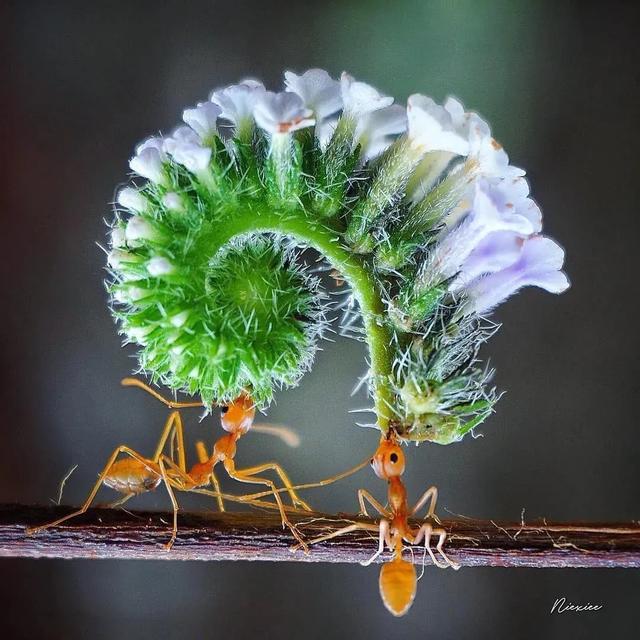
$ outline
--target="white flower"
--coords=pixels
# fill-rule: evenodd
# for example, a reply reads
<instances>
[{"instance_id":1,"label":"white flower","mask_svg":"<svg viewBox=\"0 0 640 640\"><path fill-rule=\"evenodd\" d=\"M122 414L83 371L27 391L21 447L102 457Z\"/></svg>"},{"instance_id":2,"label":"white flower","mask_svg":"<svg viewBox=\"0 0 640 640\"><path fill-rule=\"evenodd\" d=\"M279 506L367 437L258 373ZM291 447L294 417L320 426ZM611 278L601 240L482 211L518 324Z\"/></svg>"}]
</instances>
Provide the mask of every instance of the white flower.
<instances>
[{"instance_id":1,"label":"white flower","mask_svg":"<svg viewBox=\"0 0 640 640\"><path fill-rule=\"evenodd\" d=\"M324 69L309 69L300 76L290 71L285 72L285 79L286 91L295 93L302 99L306 107L311 109L316 120L321 120L339 111L342 107L341 83L333 79Z\"/></svg>"},{"instance_id":2,"label":"white flower","mask_svg":"<svg viewBox=\"0 0 640 640\"><path fill-rule=\"evenodd\" d=\"M183 119L187 125L193 129L203 140L208 140L217 133L217 119L221 112L221 108L211 102L203 102L198 104L197 108L187 109L183 111Z\"/></svg>"},{"instance_id":3,"label":"white flower","mask_svg":"<svg viewBox=\"0 0 640 640\"><path fill-rule=\"evenodd\" d=\"M162 184L166 182L166 176L163 168L164 154L154 146L143 146L147 143L144 143L137 148L137 154L129 160L129 165L132 171L145 178L157 184Z\"/></svg>"},{"instance_id":4,"label":"white flower","mask_svg":"<svg viewBox=\"0 0 640 640\"><path fill-rule=\"evenodd\" d=\"M255 104L254 115L256 124L270 134L281 134L290 133L299 129L314 125L315 121L312 116L312 111L304 106L302 99L296 94L288 92L274 93L265 91Z\"/></svg>"},{"instance_id":5,"label":"white flower","mask_svg":"<svg viewBox=\"0 0 640 640\"><path fill-rule=\"evenodd\" d=\"M184 212L184 204L180 195L174 192L169 192L164 195L162 199L162 203L165 208L171 211L178 212Z\"/></svg>"},{"instance_id":6,"label":"white flower","mask_svg":"<svg viewBox=\"0 0 640 640\"><path fill-rule=\"evenodd\" d=\"M116 226L112 228L110 236L111 242L111 246L116 249L126 246L126 242L125 229L121 226Z\"/></svg>"},{"instance_id":7,"label":"white flower","mask_svg":"<svg viewBox=\"0 0 640 640\"><path fill-rule=\"evenodd\" d=\"M363 82L356 81L353 77L345 72L343 72L340 79L344 113L357 118L382 108L390 106L394 101L393 97L385 96L381 94L373 87Z\"/></svg>"},{"instance_id":8,"label":"white flower","mask_svg":"<svg viewBox=\"0 0 640 640\"><path fill-rule=\"evenodd\" d=\"M338 118L329 118L316 123L315 135L318 140L321 149L324 151L332 138L336 129L338 122Z\"/></svg>"},{"instance_id":9,"label":"white flower","mask_svg":"<svg viewBox=\"0 0 640 640\"><path fill-rule=\"evenodd\" d=\"M132 246L140 243L140 241L150 240L154 240L158 238L158 234L149 221L143 217L139 216L133 216L128 220L125 233L127 242Z\"/></svg>"},{"instance_id":10,"label":"white flower","mask_svg":"<svg viewBox=\"0 0 640 640\"><path fill-rule=\"evenodd\" d=\"M163 151L164 138L158 136L154 136L148 138L136 146L136 154L140 154L147 149L154 149L158 151L163 161L165 158Z\"/></svg>"},{"instance_id":11,"label":"white flower","mask_svg":"<svg viewBox=\"0 0 640 640\"><path fill-rule=\"evenodd\" d=\"M467 310L480 314L488 312L524 286L536 286L544 289L549 292L558 294L569 288L570 284L566 274L561 271L564 260L564 251L559 245L549 238L542 236L535 236L525 240L519 259L507 268L492 274L477 279L467 286L466 291L468 299Z\"/></svg>"},{"instance_id":12,"label":"white flower","mask_svg":"<svg viewBox=\"0 0 640 640\"><path fill-rule=\"evenodd\" d=\"M230 86L218 91L213 92L210 100L221 108L220 117L232 122L237 128L236 132L245 130L253 125L253 113L256 102L265 91L264 84L253 80L245 80L239 84Z\"/></svg>"},{"instance_id":13,"label":"white flower","mask_svg":"<svg viewBox=\"0 0 640 640\"><path fill-rule=\"evenodd\" d=\"M130 253L121 249L115 248L108 254L107 264L114 269L118 269L122 268L125 264L138 262L137 257Z\"/></svg>"},{"instance_id":14,"label":"white flower","mask_svg":"<svg viewBox=\"0 0 640 640\"><path fill-rule=\"evenodd\" d=\"M470 151L469 155L477 164L477 171L479 175L486 177L507 178L511 179L526 175L524 170L510 165L508 156L501 145L490 135L485 135L472 128L470 135Z\"/></svg>"},{"instance_id":15,"label":"white flower","mask_svg":"<svg viewBox=\"0 0 640 640\"><path fill-rule=\"evenodd\" d=\"M174 132L171 137L166 139L164 145L165 151L171 155L176 162L183 165L190 171L194 173L199 173L207 169L209 165L212 153L211 148L202 146L200 137L189 127L178 127Z\"/></svg>"},{"instance_id":16,"label":"white flower","mask_svg":"<svg viewBox=\"0 0 640 640\"><path fill-rule=\"evenodd\" d=\"M501 196L487 180L481 179L475 184L475 194L471 209L457 226L445 233L434 249L427 272L433 277L437 274L441 280L449 278L457 274L464 263L471 254L488 235L496 232L507 231L525 236L533 233L533 226L527 218L513 211L513 207L506 206Z\"/></svg>"},{"instance_id":17,"label":"white flower","mask_svg":"<svg viewBox=\"0 0 640 640\"><path fill-rule=\"evenodd\" d=\"M159 277L171 274L175 271L174 265L166 258L157 256L150 259L147 264L147 270L150 275L154 277Z\"/></svg>"},{"instance_id":18,"label":"white flower","mask_svg":"<svg viewBox=\"0 0 640 640\"><path fill-rule=\"evenodd\" d=\"M147 200L138 190L131 187L124 187L118 191L117 198L117 202L123 207L131 211L142 212L147 208L148 204Z\"/></svg>"},{"instance_id":19,"label":"white flower","mask_svg":"<svg viewBox=\"0 0 640 640\"><path fill-rule=\"evenodd\" d=\"M431 98L418 94L410 96L407 103L408 133L413 148L422 153L437 151L447 152L458 155L465 156L469 153L469 143L465 135L457 130L450 113L443 107L435 103Z\"/></svg>"},{"instance_id":20,"label":"white flower","mask_svg":"<svg viewBox=\"0 0 640 640\"><path fill-rule=\"evenodd\" d=\"M187 320L190 312L187 310L180 312L171 316L170 321L174 327L179 328L183 326Z\"/></svg>"},{"instance_id":21,"label":"white flower","mask_svg":"<svg viewBox=\"0 0 640 640\"><path fill-rule=\"evenodd\" d=\"M398 134L405 133L407 126L406 110L401 105L393 105L371 112L363 116L358 120L355 131L354 139L361 147L361 153L364 160L369 160L379 155L386 150Z\"/></svg>"}]
</instances>

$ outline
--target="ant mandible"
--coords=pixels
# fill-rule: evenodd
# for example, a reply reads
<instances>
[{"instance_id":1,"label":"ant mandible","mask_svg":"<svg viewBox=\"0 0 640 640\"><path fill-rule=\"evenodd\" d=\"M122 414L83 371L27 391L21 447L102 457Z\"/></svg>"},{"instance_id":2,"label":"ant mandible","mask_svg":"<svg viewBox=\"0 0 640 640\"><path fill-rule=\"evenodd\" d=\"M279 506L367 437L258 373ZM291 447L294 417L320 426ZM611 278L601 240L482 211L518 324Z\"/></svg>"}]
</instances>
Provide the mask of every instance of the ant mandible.
<instances>
[{"instance_id":1,"label":"ant mandible","mask_svg":"<svg viewBox=\"0 0 640 640\"><path fill-rule=\"evenodd\" d=\"M186 466L182 418L176 409L203 406L200 402L174 402L166 399L141 381L134 378L126 378L121 381L123 386L136 386L149 393L174 411L169 415L152 458L146 458L126 445L120 445L114 450L81 508L55 521L27 530L30 535L50 527L56 526L87 511L102 484L124 495L111 506L120 506L132 497L155 489L163 481L173 506L173 531L167 548L171 548L177 536L177 517L178 507L173 488L183 491L195 491L212 482L220 510L224 511L224 499L247 503L262 507L275 507L272 503L259 502L250 496L243 497L223 495L213 469L221 461L229 476L241 482L266 485L270 490L265 494L274 496L284 526L288 527L300 545L306 549L306 545L295 527L288 518L276 485L270 479L254 477L260 472L271 469L275 471L283 482L294 506L310 511L310 507L298 497L288 477L280 465L271 462L240 470L235 468L236 441L252 428L256 431L280 436L291 444L293 439L290 430L268 425L254 425L255 407L247 394L241 396L224 408L221 417L222 428L228 432L215 443L212 455L208 457L204 443L198 442L196 446L199 460L188 472ZM176 443L177 463L163 452L169 440ZM128 458L117 459L122 454Z\"/></svg>"},{"instance_id":2,"label":"ant mandible","mask_svg":"<svg viewBox=\"0 0 640 640\"><path fill-rule=\"evenodd\" d=\"M382 516L378 525L357 522L326 535L307 541L309 545L325 541L356 530L374 531L379 534L379 548L370 559L362 564L367 566L384 552L385 545L393 554L392 560L382 566L379 579L379 586L382 599L388 610L395 616L402 616L408 611L415 597L417 585L417 579L414 564L403 559L403 540L412 545L420 544L424 539L424 546L436 567L459 569L459 565L448 558L442 549L447 535L443 527L435 527L429 522L425 522L417 529L412 529L408 521L409 517L413 516L429 502L429 506L425 519L432 519L439 523L434 513L437 499L437 487L431 486L420 498L411 510L408 505L406 489L401 477L405 469L404 454L394 431L390 431L388 435L383 437L370 463L375 474L388 482L388 508L382 505L367 490L359 489L358 494L361 515L368 517L365 500ZM438 536L436 549L444 561L438 560L430 546L432 534Z\"/></svg>"}]
</instances>

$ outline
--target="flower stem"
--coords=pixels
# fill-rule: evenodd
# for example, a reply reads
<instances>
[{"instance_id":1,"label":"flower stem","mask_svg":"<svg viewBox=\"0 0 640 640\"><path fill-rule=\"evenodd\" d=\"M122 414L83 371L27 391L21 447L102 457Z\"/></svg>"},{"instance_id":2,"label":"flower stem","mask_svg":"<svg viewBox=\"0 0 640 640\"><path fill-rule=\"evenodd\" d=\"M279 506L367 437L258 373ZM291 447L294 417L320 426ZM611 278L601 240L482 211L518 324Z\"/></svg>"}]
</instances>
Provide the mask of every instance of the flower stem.
<instances>
[{"instance_id":1,"label":"flower stem","mask_svg":"<svg viewBox=\"0 0 640 640\"><path fill-rule=\"evenodd\" d=\"M268 211L255 207L248 207L239 215L235 215L219 223L202 237L210 253L213 248L213 255L235 237L257 232L270 232L291 237L300 243L316 250L340 273L350 287L361 310L369 352L371 372L371 381L378 426L384 433L388 430L392 405L391 398L390 376L392 371L391 344L392 339L391 332L385 321L385 309L380 290L371 273L365 257L353 254L343 245L337 232L326 225L309 217L303 210Z\"/></svg>"}]
</instances>

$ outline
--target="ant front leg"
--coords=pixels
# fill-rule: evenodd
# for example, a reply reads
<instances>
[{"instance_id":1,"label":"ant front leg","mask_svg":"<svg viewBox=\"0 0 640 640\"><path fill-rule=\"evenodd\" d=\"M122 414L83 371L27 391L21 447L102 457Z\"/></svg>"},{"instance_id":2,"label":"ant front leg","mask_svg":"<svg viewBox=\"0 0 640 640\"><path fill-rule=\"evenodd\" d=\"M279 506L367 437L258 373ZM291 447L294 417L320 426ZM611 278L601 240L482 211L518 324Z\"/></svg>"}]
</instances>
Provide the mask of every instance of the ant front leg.
<instances>
[{"instance_id":1,"label":"ant front leg","mask_svg":"<svg viewBox=\"0 0 640 640\"><path fill-rule=\"evenodd\" d=\"M275 498L281 517L283 527L288 527L301 548L308 553L308 547L295 526L291 523L286 514L281 498L275 485L272 481L264 478L257 478L252 474L257 473L266 466L262 465L242 470L236 470L234 460L227 457L224 461L224 467L230 477L240 482L252 484L261 484L268 487ZM266 468L270 468L268 464Z\"/></svg>"},{"instance_id":2,"label":"ant front leg","mask_svg":"<svg viewBox=\"0 0 640 640\"><path fill-rule=\"evenodd\" d=\"M434 565L445 570L449 566L456 570L460 569L460 565L449 558L444 552L443 547L447 534L445 530L441 528L434 528L431 524L427 523L421 526L412 543L419 544L424 537L424 546L429 554ZM436 549L443 558L444 563L440 562L435 556L431 548L430 539L433 534L439 537Z\"/></svg>"},{"instance_id":3,"label":"ant front leg","mask_svg":"<svg viewBox=\"0 0 640 640\"><path fill-rule=\"evenodd\" d=\"M365 500L382 516L386 518L391 518L391 513L367 491L363 489L358 489L358 496L360 508L360 515L370 517L366 509Z\"/></svg>"},{"instance_id":4,"label":"ant front leg","mask_svg":"<svg viewBox=\"0 0 640 640\"><path fill-rule=\"evenodd\" d=\"M283 483L285 488L284 489L289 495L294 507L298 507L306 511L312 511L311 507L303 500L298 496L289 478L281 466L274 462L270 462L241 470L237 472L247 476L253 476L264 471L271 470L275 471Z\"/></svg>"},{"instance_id":5,"label":"ant front leg","mask_svg":"<svg viewBox=\"0 0 640 640\"><path fill-rule=\"evenodd\" d=\"M37 527L27 528L26 535L33 535L45 529L56 526L70 519L85 513L91 505L98 491L120 454L124 453L146 466L150 463L136 452L125 445L121 445L114 450L85 501L80 508L65 516L49 523Z\"/></svg>"},{"instance_id":6,"label":"ant front leg","mask_svg":"<svg viewBox=\"0 0 640 640\"><path fill-rule=\"evenodd\" d=\"M367 531L379 532L379 526L367 523L355 523L352 524L325 535L317 537L308 541L308 544L311 545L326 541L354 531L362 530ZM296 545L291 549L295 551L302 545Z\"/></svg>"},{"instance_id":7,"label":"ant front leg","mask_svg":"<svg viewBox=\"0 0 640 640\"><path fill-rule=\"evenodd\" d=\"M424 519L430 518L435 520L439 525L441 522L435 514L435 510L438 496L438 490L436 486L431 486L419 499L413 508L410 515L414 515L430 500L430 506Z\"/></svg>"}]
</instances>

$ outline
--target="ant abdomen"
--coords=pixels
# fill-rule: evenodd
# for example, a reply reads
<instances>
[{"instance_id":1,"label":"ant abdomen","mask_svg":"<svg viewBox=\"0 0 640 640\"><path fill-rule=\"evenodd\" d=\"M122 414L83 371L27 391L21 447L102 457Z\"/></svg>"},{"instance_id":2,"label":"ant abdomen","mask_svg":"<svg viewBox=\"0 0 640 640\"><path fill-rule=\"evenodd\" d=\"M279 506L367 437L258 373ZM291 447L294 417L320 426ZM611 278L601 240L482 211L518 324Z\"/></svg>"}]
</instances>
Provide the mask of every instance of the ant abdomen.
<instances>
[{"instance_id":1,"label":"ant abdomen","mask_svg":"<svg viewBox=\"0 0 640 640\"><path fill-rule=\"evenodd\" d=\"M391 561L385 564L381 568L379 580L380 593L383 601L387 609L395 616L402 616L408 611L412 604L416 594L417 586L417 578L415 568L413 564L404 560L399 555Z\"/></svg>"}]
</instances>

